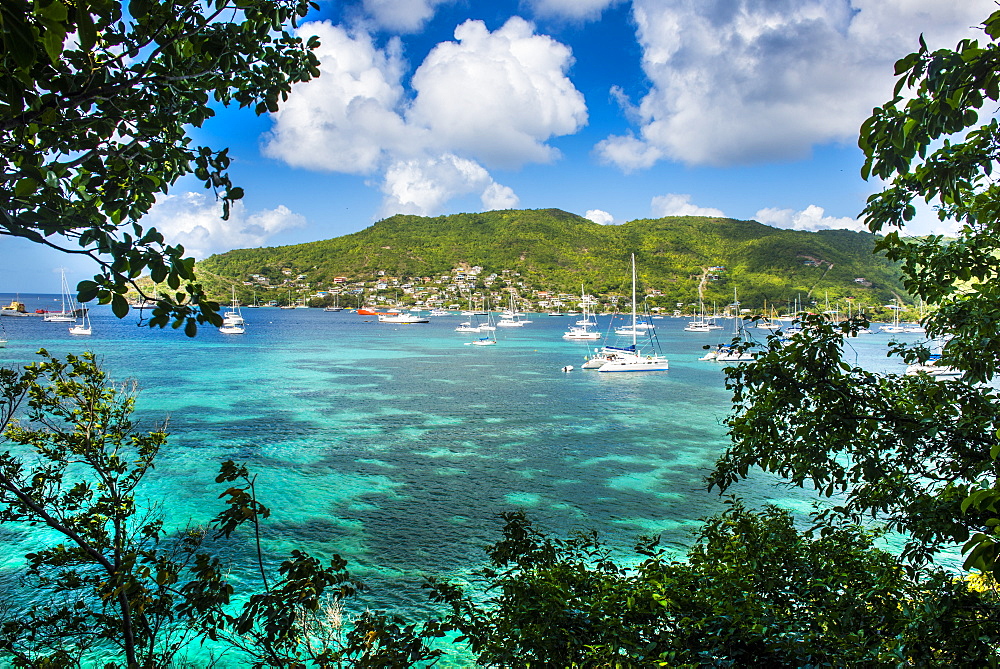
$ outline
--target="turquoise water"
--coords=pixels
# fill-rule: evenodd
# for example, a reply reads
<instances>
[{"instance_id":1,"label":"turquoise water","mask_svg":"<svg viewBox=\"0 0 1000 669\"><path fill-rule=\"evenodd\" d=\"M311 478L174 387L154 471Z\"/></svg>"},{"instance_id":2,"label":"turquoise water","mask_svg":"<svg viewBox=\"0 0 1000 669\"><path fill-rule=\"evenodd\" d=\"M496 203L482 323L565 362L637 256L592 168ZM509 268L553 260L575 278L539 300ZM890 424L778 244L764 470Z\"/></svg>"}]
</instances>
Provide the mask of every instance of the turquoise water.
<instances>
[{"instance_id":1,"label":"turquoise water","mask_svg":"<svg viewBox=\"0 0 1000 669\"><path fill-rule=\"evenodd\" d=\"M45 323L39 318L1 318L8 345L0 351L0 363L8 366L29 363L40 346L57 355L91 349L116 379L135 378L140 386L139 414L148 426L168 418L171 437L145 490L152 501L161 503L170 527L207 521L219 508L214 477L222 460L244 462L257 474L258 495L274 512L265 525L264 545L273 560L297 546L320 557L341 553L371 589L366 602L373 608L409 611L427 605L418 585L428 573L460 576L484 562L483 547L498 538L501 511L522 507L543 527L560 535L574 529L596 529L613 547L628 548L639 534L662 533L665 544L680 548L689 543L691 529L722 506L717 494L705 491L701 481L727 443L724 421L730 404L721 365L699 361L704 345L726 340L731 335L686 333L682 319L656 320L661 345L671 364L668 372L605 374L578 369L589 345L560 339L573 317L534 316L532 325L497 332L498 346L466 346L475 335L453 332L461 317L439 317L424 325L381 324L353 313L265 308L244 310L246 335L223 335L207 327L192 341L179 332L139 328L133 315L119 322L105 307L92 310L93 336L71 337L65 324ZM740 487L739 493L753 504L769 501L803 509L811 498L760 475ZM886 334L857 339L852 355L869 368L901 372L900 362L885 359ZM253 547L246 540L225 545L227 555L246 565ZM23 551L7 542L2 564L13 566ZM49 304L53 296L21 297L31 309ZM578 367L567 374L560 370L567 363Z\"/></svg>"}]
</instances>

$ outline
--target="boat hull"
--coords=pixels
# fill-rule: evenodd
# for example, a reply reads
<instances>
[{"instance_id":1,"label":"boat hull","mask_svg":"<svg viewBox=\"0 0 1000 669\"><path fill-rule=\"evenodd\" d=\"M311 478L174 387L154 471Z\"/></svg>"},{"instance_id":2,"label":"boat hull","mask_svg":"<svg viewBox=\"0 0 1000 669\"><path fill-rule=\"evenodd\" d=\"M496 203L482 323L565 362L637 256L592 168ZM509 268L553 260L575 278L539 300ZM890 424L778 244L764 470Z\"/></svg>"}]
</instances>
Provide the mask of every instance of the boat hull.
<instances>
[{"instance_id":1,"label":"boat hull","mask_svg":"<svg viewBox=\"0 0 1000 669\"><path fill-rule=\"evenodd\" d=\"M669 365L667 359L653 358L638 358L630 360L626 359L609 361L598 368L598 372L605 373L615 373L661 371L668 371Z\"/></svg>"}]
</instances>

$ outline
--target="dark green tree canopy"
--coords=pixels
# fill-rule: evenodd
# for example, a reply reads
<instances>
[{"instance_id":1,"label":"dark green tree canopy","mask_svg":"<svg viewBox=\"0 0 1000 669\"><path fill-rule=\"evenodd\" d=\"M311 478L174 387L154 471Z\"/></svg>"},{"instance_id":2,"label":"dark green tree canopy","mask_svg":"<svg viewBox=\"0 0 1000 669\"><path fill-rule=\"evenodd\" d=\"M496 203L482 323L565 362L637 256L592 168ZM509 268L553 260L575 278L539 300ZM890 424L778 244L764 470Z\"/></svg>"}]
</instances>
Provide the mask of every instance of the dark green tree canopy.
<instances>
[{"instance_id":1,"label":"dark green tree canopy","mask_svg":"<svg viewBox=\"0 0 1000 669\"><path fill-rule=\"evenodd\" d=\"M863 213L872 231L888 231L879 246L892 259L902 262L905 286L911 293L939 306L927 321L929 335L954 334L946 349L952 358L963 360L969 380L991 380L1000 368L1000 342L994 336L1000 326L1000 310L996 310L1000 289L996 280L1000 191L991 176L1000 154L1000 127L994 116L1000 97L1000 10L983 22L985 44L967 38L954 49L929 50L921 37L918 50L896 62L896 97L874 111L861 128L859 144L867 156L862 175L887 180L888 187L870 198ZM916 216L916 204L921 200L936 208L940 221L954 220L960 227L955 240L946 244L940 235L917 239L901 236L899 229Z\"/></svg>"},{"instance_id":2,"label":"dark green tree canopy","mask_svg":"<svg viewBox=\"0 0 1000 669\"><path fill-rule=\"evenodd\" d=\"M193 263L180 245L171 245L154 229L145 229L137 222L180 177L192 173L222 199L224 212L243 194L226 173L231 160L225 150L193 146L187 128L200 126L214 114L211 104L250 106L259 114L275 110L293 83L319 76L315 37L306 44L283 29L316 5L308 0L180 0L168 3L134 0L127 4L109 0L5 0L0 7L3 76L0 97L0 234L22 237L63 251L89 255L100 263L100 274L78 286L80 300L109 303L120 318L129 310L123 294L144 271L176 292L160 299L149 324L162 327L171 322L193 336L198 323L219 321L217 304L208 300L194 278Z\"/></svg>"},{"instance_id":3,"label":"dark green tree canopy","mask_svg":"<svg viewBox=\"0 0 1000 669\"><path fill-rule=\"evenodd\" d=\"M991 385L1000 370L1000 283L997 279L997 260L1000 256L1000 191L991 176L1000 154L1000 126L994 116L1000 96L1000 10L983 22L984 43L968 38L952 49L929 50L921 37L918 50L897 62L895 95L862 125L859 144L867 156L862 175L886 180L885 190L870 197L863 214L871 230L885 234L876 247L901 264L906 289L932 307L925 324L930 342L911 346L897 345L891 350L909 362L927 360L933 348L941 348L941 363L961 371L962 379L943 382L927 376L875 375L844 361L845 340L866 323L837 326L814 319L792 346L782 346L775 336L757 362L729 375L736 401L730 422L733 444L718 462L710 481L724 490L757 467L841 499L826 514L846 514L855 521L874 516L909 534L906 556L919 565L947 543L966 542L966 567L1000 573L1000 469L997 465L1000 400ZM920 201L936 209L940 221L953 221L959 228L954 237L907 238L904 227L915 218Z\"/></svg>"}]
</instances>

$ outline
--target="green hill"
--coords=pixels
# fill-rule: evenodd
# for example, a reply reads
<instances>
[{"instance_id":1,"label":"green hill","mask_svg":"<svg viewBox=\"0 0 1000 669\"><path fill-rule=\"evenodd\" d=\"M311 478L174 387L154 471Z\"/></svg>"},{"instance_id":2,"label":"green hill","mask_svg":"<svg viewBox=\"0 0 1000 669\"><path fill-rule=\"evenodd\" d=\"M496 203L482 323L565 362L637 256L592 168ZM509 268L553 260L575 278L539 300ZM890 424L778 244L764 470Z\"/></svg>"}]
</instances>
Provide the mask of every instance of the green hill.
<instances>
[{"instance_id":1,"label":"green hill","mask_svg":"<svg viewBox=\"0 0 1000 669\"><path fill-rule=\"evenodd\" d=\"M370 290L383 277L396 278L396 288L410 280L429 287L456 268L483 267L476 288L486 290L483 278L495 273L517 287L520 294L528 298L532 291L578 293L584 283L588 292L599 295L620 294L629 291L629 254L635 252L644 293L655 293L651 301L665 306L696 301L702 283L705 301L729 302L736 288L743 306L758 307L766 302L782 304L799 296L804 300L855 298L857 304L875 306L905 295L896 266L872 252L876 238L871 234L839 230L807 232L778 229L752 221L701 217L676 217L637 220L615 226L603 226L558 209L497 211L433 217L395 215L359 232L324 241L281 247L235 250L210 257L197 265L204 282L223 300L234 282L244 299L286 299L289 292L329 290L337 277L347 277L349 286L366 281ZM420 277L431 277L433 282L419 282Z\"/></svg>"}]
</instances>

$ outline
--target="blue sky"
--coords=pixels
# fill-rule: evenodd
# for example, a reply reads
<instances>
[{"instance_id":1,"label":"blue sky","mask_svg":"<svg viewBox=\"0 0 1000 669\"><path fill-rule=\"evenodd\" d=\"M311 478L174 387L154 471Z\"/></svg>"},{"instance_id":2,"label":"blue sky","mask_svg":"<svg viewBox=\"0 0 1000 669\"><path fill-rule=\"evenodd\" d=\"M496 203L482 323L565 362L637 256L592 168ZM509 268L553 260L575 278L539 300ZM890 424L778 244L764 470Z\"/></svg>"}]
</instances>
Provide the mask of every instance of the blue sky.
<instances>
[{"instance_id":1,"label":"blue sky","mask_svg":"<svg viewBox=\"0 0 1000 669\"><path fill-rule=\"evenodd\" d=\"M256 118L251 111L226 109L194 134L198 143L231 147L233 180L248 192L228 222L220 220L218 204L194 182L180 181L146 219L198 258L234 248L281 245L325 239L358 231L393 213L434 215L507 208L560 208L605 224L668 215L719 215L805 230L859 226L856 217L878 184L861 181L857 129L873 108L891 97L893 61L913 50L922 32L931 47L952 47L961 38L978 35L975 28L996 6L990 0L602 0L359 0L324 3L298 27L301 35L320 35L321 78L296 87L279 113ZM0 291L58 291L60 266L69 268L73 283L94 273L89 264L1 237ZM929 210L912 227L913 234L943 230Z\"/></svg>"}]
</instances>

